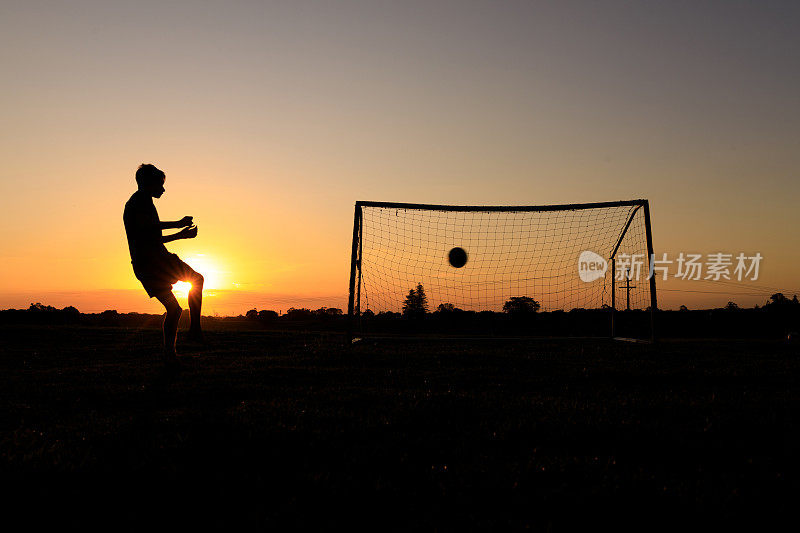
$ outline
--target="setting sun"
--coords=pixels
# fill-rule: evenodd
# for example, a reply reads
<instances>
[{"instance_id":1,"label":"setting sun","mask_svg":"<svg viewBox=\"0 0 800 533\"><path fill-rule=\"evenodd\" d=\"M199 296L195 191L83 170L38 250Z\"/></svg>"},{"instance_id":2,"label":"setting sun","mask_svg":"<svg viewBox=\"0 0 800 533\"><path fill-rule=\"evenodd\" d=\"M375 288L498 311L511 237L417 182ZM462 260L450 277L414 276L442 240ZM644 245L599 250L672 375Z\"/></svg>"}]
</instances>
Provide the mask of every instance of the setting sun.
<instances>
[{"instance_id":1,"label":"setting sun","mask_svg":"<svg viewBox=\"0 0 800 533\"><path fill-rule=\"evenodd\" d=\"M225 273L216 262L205 254L196 254L185 258L185 262L198 272L202 274L204 278L204 290L226 288ZM173 291L178 298L187 298L192 286L189 282L179 281L173 285ZM206 296L213 296L213 293L204 292Z\"/></svg>"}]
</instances>

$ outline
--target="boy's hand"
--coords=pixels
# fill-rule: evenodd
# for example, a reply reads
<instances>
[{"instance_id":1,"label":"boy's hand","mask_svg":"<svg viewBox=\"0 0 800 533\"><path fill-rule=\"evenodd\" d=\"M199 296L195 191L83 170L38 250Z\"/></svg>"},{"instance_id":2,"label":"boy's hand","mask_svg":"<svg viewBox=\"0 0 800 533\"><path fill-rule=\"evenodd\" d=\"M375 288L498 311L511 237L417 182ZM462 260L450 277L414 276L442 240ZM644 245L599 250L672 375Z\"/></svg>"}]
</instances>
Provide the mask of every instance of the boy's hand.
<instances>
[{"instance_id":1,"label":"boy's hand","mask_svg":"<svg viewBox=\"0 0 800 533\"><path fill-rule=\"evenodd\" d=\"M184 217L178 221L179 226L177 227L187 227L192 225L193 223L193 217L191 216L186 216Z\"/></svg>"},{"instance_id":2,"label":"boy's hand","mask_svg":"<svg viewBox=\"0 0 800 533\"><path fill-rule=\"evenodd\" d=\"M183 239L187 239L196 238L198 229L197 226L193 226L182 229L179 233Z\"/></svg>"}]
</instances>

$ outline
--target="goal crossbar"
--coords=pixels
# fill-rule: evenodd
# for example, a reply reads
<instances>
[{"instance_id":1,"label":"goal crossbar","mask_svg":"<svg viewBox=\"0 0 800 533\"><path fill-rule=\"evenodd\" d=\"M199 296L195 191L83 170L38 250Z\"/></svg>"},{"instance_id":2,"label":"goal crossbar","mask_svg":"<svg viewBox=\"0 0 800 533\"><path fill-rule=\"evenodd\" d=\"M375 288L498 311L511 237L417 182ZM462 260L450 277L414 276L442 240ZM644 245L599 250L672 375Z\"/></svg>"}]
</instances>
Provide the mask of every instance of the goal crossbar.
<instances>
[{"instance_id":1,"label":"goal crossbar","mask_svg":"<svg viewBox=\"0 0 800 533\"><path fill-rule=\"evenodd\" d=\"M355 208L364 207L392 208L400 209L469 212L535 212L558 211L576 210L631 206L645 206L649 201L645 199L605 202L526 206L507 206L465 205L444 205L388 202L368 201L356 201Z\"/></svg>"}]
</instances>

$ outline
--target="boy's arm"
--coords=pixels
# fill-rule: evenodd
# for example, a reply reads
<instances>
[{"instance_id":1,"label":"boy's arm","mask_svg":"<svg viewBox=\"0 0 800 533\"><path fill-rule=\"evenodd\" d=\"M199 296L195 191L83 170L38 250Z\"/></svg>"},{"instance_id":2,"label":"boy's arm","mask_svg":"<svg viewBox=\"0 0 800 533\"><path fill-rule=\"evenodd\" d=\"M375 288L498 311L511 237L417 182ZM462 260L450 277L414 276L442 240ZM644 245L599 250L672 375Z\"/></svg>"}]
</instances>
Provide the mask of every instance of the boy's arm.
<instances>
[{"instance_id":1,"label":"boy's arm","mask_svg":"<svg viewBox=\"0 0 800 533\"><path fill-rule=\"evenodd\" d=\"M162 243L167 243L175 240L195 238L197 235L197 226L187 227L176 233L171 235L165 235L161 237Z\"/></svg>"},{"instance_id":2,"label":"boy's arm","mask_svg":"<svg viewBox=\"0 0 800 533\"><path fill-rule=\"evenodd\" d=\"M177 221L163 221L159 222L160 229L174 229L186 227L191 226L193 217L191 216L186 216L181 219Z\"/></svg>"},{"instance_id":3,"label":"boy's arm","mask_svg":"<svg viewBox=\"0 0 800 533\"><path fill-rule=\"evenodd\" d=\"M181 232L178 232L178 233L170 235L163 235L161 238L162 243L167 243L176 240L182 239Z\"/></svg>"}]
</instances>

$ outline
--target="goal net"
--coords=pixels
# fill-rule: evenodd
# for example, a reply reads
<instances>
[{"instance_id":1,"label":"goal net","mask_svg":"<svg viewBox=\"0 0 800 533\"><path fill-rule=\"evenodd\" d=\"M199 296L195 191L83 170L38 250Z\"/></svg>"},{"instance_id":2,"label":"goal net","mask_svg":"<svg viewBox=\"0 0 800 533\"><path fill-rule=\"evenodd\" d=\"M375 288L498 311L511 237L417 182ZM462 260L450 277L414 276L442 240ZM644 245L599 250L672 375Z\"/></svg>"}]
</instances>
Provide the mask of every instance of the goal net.
<instances>
[{"instance_id":1,"label":"goal net","mask_svg":"<svg viewBox=\"0 0 800 533\"><path fill-rule=\"evenodd\" d=\"M477 315L496 324L519 311L527 311L538 320L536 334L549 335L581 333L580 324L587 326L582 333L613 335L612 328L628 330L615 333L638 337L651 337L651 314L644 311L655 308L655 283L649 279L652 243L649 233L649 207L646 199L615 202L543 206L443 206L373 202L356 202L352 249L349 314L357 327L365 328L365 318L376 323L375 317L387 319L409 314L409 302L416 303L418 313L434 318L440 315L457 313L474 328ZM425 303L416 295L418 286L423 288ZM622 320L637 313L645 318ZM548 315L552 318L550 332L546 327Z\"/></svg>"}]
</instances>

